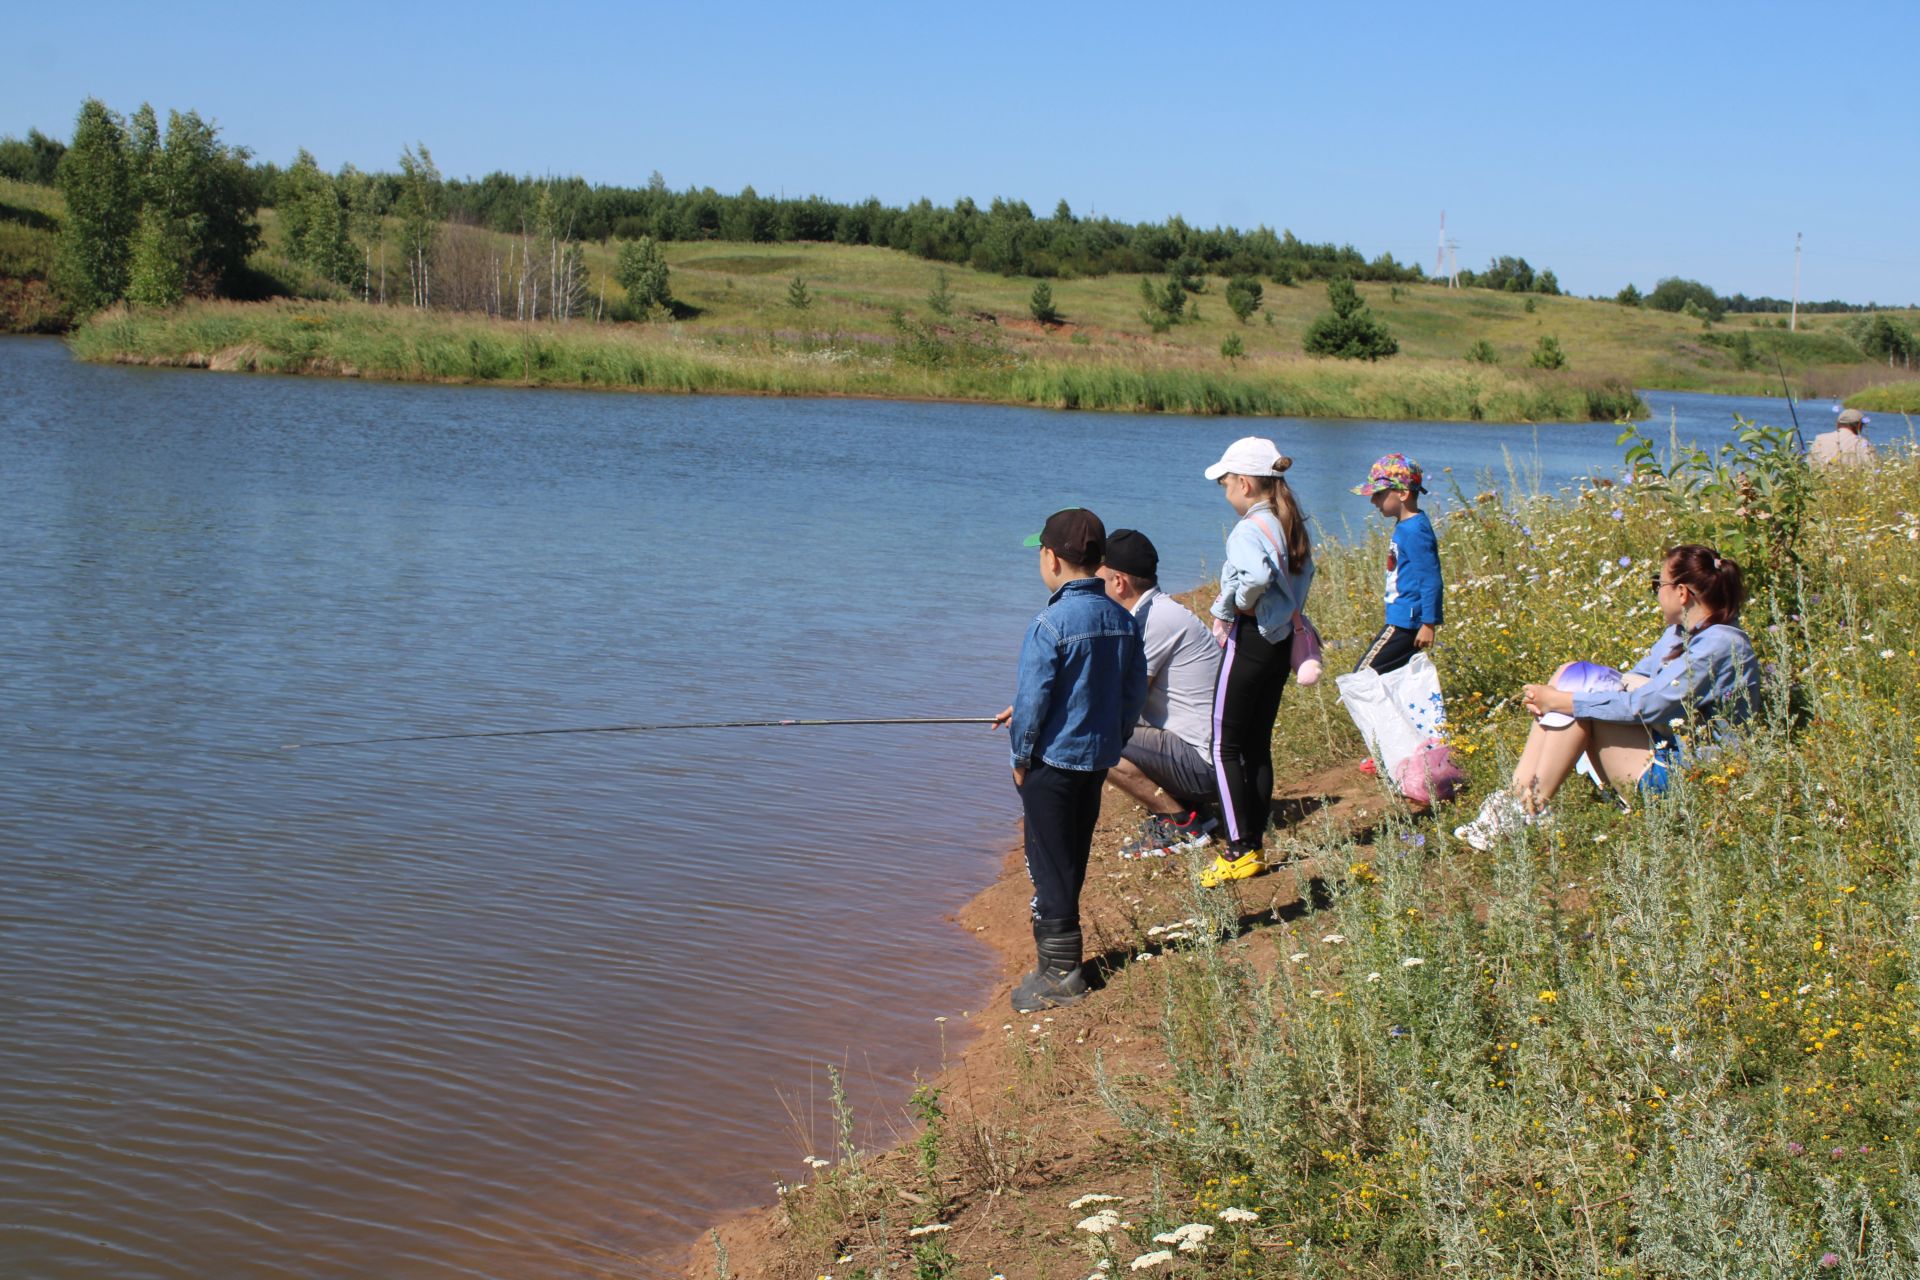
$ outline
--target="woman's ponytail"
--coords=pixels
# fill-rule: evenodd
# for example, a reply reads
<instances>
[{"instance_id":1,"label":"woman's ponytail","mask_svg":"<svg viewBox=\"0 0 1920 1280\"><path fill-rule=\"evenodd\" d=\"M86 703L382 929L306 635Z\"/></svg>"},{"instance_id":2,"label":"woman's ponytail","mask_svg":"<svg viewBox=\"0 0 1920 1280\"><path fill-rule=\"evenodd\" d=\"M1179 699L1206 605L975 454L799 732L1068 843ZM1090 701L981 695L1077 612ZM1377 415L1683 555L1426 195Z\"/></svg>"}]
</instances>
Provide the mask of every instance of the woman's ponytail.
<instances>
[{"instance_id":1,"label":"woman's ponytail","mask_svg":"<svg viewBox=\"0 0 1920 1280\"><path fill-rule=\"evenodd\" d=\"M1663 559L1668 580L1686 587L1709 610L1709 623L1731 623L1736 621L1746 597L1742 570L1737 562L1704 545L1682 544L1669 550Z\"/></svg>"},{"instance_id":2,"label":"woman's ponytail","mask_svg":"<svg viewBox=\"0 0 1920 1280\"><path fill-rule=\"evenodd\" d=\"M1288 571L1296 575L1302 572L1311 557L1310 537L1305 519L1283 474L1292 466L1292 458L1281 454L1271 465L1272 475L1265 477L1248 477L1256 482L1256 490L1270 506L1281 529L1287 550Z\"/></svg>"}]
</instances>

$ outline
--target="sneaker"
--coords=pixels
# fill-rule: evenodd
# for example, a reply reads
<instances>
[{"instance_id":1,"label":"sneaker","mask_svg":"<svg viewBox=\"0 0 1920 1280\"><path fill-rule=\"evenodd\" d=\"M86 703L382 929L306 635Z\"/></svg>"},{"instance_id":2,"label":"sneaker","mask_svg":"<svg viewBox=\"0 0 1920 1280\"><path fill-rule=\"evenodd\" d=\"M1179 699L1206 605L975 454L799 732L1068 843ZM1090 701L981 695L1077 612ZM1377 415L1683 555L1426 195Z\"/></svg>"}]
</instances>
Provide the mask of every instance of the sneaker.
<instances>
[{"instance_id":1,"label":"sneaker","mask_svg":"<svg viewBox=\"0 0 1920 1280\"><path fill-rule=\"evenodd\" d=\"M1210 817L1205 817L1197 810L1187 810L1177 814L1148 814L1139 825L1138 834L1147 840L1166 839L1170 840L1185 839L1210 832L1217 826L1217 821Z\"/></svg>"},{"instance_id":2,"label":"sneaker","mask_svg":"<svg viewBox=\"0 0 1920 1280\"><path fill-rule=\"evenodd\" d=\"M1217 825L1217 820L1203 816L1195 810L1178 816L1150 815L1140 823L1138 836L1122 845L1120 856L1127 860L1168 856L1206 847L1211 841L1210 833Z\"/></svg>"},{"instance_id":3,"label":"sneaker","mask_svg":"<svg viewBox=\"0 0 1920 1280\"><path fill-rule=\"evenodd\" d=\"M1227 882L1250 878L1259 875L1268 868L1261 850L1253 849L1231 858L1225 853L1217 855L1212 865L1202 873L1200 882L1203 887L1216 887Z\"/></svg>"},{"instance_id":4,"label":"sneaker","mask_svg":"<svg viewBox=\"0 0 1920 1280\"><path fill-rule=\"evenodd\" d=\"M1538 814L1528 814L1509 790L1502 789L1487 796L1476 819L1454 829L1454 836L1477 851L1487 852L1501 835L1523 827L1549 828L1552 824L1552 816L1549 810Z\"/></svg>"},{"instance_id":5,"label":"sneaker","mask_svg":"<svg viewBox=\"0 0 1920 1280\"><path fill-rule=\"evenodd\" d=\"M1171 830L1188 838L1209 834L1219 825L1216 818L1204 815L1199 810L1189 810L1183 816L1166 820L1166 824Z\"/></svg>"}]
</instances>

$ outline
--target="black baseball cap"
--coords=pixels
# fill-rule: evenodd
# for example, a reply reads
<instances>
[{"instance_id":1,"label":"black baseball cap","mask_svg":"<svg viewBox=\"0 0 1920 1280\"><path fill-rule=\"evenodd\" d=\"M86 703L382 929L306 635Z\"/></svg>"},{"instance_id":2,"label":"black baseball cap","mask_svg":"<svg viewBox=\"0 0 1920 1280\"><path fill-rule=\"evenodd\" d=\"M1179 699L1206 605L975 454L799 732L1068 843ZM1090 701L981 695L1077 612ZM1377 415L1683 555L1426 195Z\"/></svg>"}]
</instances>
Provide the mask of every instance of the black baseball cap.
<instances>
[{"instance_id":1,"label":"black baseball cap","mask_svg":"<svg viewBox=\"0 0 1920 1280\"><path fill-rule=\"evenodd\" d=\"M1158 553L1146 534L1130 529L1117 529L1106 540L1104 566L1143 580L1157 580Z\"/></svg>"},{"instance_id":2,"label":"black baseball cap","mask_svg":"<svg viewBox=\"0 0 1920 1280\"><path fill-rule=\"evenodd\" d=\"M1075 507L1058 511L1049 516L1042 530L1026 539L1024 546L1049 548L1069 563L1084 568L1098 568L1103 561L1106 541L1105 527L1096 514L1084 508Z\"/></svg>"}]
</instances>

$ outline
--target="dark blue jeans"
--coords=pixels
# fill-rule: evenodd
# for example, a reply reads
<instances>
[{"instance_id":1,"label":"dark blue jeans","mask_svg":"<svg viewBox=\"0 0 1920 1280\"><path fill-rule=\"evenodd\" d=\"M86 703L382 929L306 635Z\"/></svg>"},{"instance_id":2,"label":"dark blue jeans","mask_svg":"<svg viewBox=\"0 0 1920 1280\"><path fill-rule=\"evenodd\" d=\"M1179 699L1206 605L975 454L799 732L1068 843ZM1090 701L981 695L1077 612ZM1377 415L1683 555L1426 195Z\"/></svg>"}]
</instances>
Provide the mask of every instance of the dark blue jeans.
<instances>
[{"instance_id":1,"label":"dark blue jeans","mask_svg":"<svg viewBox=\"0 0 1920 1280\"><path fill-rule=\"evenodd\" d=\"M1031 905L1034 920L1063 922L1061 928L1078 927L1078 902L1085 878L1093 833L1098 819L1106 770L1066 770L1035 762L1019 789L1024 813L1026 865L1035 890Z\"/></svg>"}]
</instances>

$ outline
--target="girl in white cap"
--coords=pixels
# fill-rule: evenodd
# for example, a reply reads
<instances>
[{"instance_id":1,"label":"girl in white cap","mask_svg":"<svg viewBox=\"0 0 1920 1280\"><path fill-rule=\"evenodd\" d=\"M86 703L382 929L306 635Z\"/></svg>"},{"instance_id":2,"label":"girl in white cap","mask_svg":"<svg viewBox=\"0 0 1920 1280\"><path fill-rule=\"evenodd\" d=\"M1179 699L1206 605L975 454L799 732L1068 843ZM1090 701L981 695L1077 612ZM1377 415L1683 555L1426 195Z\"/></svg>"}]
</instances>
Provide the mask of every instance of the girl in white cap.
<instances>
[{"instance_id":1,"label":"girl in white cap","mask_svg":"<svg viewBox=\"0 0 1920 1280\"><path fill-rule=\"evenodd\" d=\"M1274 778L1270 742L1285 683L1292 667L1293 619L1303 610L1314 571L1306 522L1283 475L1291 463L1268 438L1248 437L1235 441L1204 475L1222 485L1228 502L1242 518L1228 535L1219 595L1212 607L1213 628L1225 651L1215 691L1213 714L1214 761L1226 826L1227 847L1201 879L1207 886L1249 877L1264 871L1263 836L1270 818Z\"/></svg>"}]
</instances>

